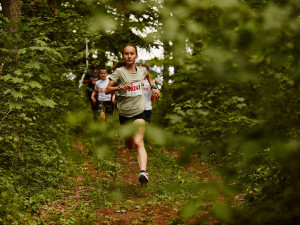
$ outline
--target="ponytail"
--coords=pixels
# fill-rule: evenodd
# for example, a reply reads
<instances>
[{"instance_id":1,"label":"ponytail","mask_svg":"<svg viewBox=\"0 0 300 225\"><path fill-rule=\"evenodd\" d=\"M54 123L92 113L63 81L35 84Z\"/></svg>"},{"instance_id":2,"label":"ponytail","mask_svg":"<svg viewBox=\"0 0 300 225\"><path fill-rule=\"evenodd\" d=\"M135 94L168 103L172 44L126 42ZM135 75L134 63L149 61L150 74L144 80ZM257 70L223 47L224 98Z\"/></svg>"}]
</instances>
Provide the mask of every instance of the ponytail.
<instances>
[{"instance_id":1,"label":"ponytail","mask_svg":"<svg viewBox=\"0 0 300 225\"><path fill-rule=\"evenodd\" d=\"M125 62L117 62L117 64L116 62L112 68L111 67L112 71L114 71L118 68L125 66Z\"/></svg>"}]
</instances>

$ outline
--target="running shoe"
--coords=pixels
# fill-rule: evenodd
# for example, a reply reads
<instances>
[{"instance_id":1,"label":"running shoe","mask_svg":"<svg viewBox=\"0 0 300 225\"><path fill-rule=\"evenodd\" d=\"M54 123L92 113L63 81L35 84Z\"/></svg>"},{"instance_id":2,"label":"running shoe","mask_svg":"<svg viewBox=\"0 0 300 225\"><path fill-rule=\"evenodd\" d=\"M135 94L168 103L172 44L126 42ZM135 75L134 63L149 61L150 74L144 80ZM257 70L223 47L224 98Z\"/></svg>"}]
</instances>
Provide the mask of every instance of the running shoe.
<instances>
[{"instance_id":1,"label":"running shoe","mask_svg":"<svg viewBox=\"0 0 300 225\"><path fill-rule=\"evenodd\" d=\"M141 186L147 185L148 179L148 173L144 172L140 172L138 179L141 184Z\"/></svg>"}]
</instances>

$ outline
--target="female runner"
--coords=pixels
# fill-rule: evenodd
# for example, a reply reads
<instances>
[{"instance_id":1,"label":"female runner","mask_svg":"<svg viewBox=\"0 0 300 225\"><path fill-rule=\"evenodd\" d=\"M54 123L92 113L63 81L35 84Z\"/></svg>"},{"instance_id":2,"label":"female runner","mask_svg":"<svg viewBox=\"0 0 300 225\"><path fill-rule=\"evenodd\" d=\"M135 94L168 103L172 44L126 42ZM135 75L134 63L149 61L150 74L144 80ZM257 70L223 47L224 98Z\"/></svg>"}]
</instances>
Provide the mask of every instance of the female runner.
<instances>
[{"instance_id":1,"label":"female runner","mask_svg":"<svg viewBox=\"0 0 300 225\"><path fill-rule=\"evenodd\" d=\"M122 55L124 60L124 64L118 63L117 64L119 68L113 68L115 70L111 76L105 92L107 94L115 94L115 99L119 113L119 120L121 125L130 122L136 123L143 126L131 137L125 140L127 148L131 150L136 147L138 154L138 160L140 172L138 179L141 185L148 183L148 173L146 172L147 164L147 153L144 144L144 138L145 110L145 99L143 95L142 81L146 77L149 82L154 96L159 98L160 92L156 88L149 72L148 72L142 67L136 66L135 61L138 57L137 49L134 45L128 44L123 48Z\"/></svg>"}]
</instances>

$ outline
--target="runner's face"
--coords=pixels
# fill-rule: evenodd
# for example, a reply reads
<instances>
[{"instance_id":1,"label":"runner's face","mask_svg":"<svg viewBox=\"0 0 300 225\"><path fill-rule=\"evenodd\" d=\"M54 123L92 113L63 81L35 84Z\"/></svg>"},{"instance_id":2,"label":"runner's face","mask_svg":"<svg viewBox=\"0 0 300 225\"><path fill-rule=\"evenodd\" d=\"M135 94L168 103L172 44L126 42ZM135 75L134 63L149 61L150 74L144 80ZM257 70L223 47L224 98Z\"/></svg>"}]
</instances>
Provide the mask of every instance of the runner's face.
<instances>
[{"instance_id":1,"label":"runner's face","mask_svg":"<svg viewBox=\"0 0 300 225\"><path fill-rule=\"evenodd\" d=\"M107 71L105 70L100 70L99 76L101 80L106 80L107 75Z\"/></svg>"},{"instance_id":2,"label":"runner's face","mask_svg":"<svg viewBox=\"0 0 300 225\"><path fill-rule=\"evenodd\" d=\"M137 53L134 47L132 46L126 46L123 51L123 58L127 66L128 65L134 65L135 63L136 58L137 60Z\"/></svg>"}]
</instances>

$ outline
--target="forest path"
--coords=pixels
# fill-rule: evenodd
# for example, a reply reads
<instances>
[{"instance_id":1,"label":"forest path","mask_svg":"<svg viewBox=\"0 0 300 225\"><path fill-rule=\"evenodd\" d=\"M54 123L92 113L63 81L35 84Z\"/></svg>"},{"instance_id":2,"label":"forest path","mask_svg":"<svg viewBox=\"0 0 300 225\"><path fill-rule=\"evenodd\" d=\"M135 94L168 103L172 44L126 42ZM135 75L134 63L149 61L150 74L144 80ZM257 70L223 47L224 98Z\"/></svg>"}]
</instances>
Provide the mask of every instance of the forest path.
<instances>
[{"instance_id":1,"label":"forest path","mask_svg":"<svg viewBox=\"0 0 300 225\"><path fill-rule=\"evenodd\" d=\"M200 220L205 220L210 224L215 224L218 222L211 217L209 210L202 210L197 216L197 220L194 218L181 219L180 215L183 204L199 193L192 193L185 188L199 181L219 181L218 177L210 173L207 165L194 159L188 166L184 168L177 165L176 159L179 155L175 152L148 146L147 145L149 182L147 187L140 187L138 180L138 175L139 171L136 152L127 150L118 139L115 144L115 150L106 160L96 160L88 154L84 146L79 142L75 145L75 149L85 153L85 160L76 168L76 172L66 180L56 199L43 206L38 219L42 221L46 224L172 224L193 224Z\"/></svg>"}]
</instances>

